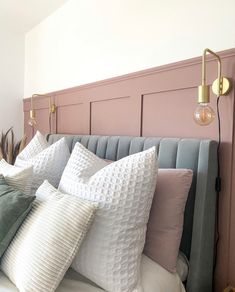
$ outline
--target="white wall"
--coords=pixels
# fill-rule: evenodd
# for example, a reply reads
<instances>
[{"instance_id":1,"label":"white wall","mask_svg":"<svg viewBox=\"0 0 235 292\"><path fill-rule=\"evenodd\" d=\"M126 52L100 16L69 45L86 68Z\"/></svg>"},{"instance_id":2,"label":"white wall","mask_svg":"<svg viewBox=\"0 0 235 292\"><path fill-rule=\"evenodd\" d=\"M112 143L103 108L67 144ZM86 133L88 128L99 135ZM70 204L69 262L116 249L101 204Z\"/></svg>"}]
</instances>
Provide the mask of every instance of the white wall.
<instances>
[{"instance_id":1,"label":"white wall","mask_svg":"<svg viewBox=\"0 0 235 292\"><path fill-rule=\"evenodd\" d=\"M24 34L21 34L5 29L1 25L0 30L0 38L1 42L0 49L0 56L1 60L0 65L0 134L2 130L5 131L9 128L13 126L15 134L18 139L22 137L23 131L23 108L22 99L24 91Z\"/></svg>"},{"instance_id":2,"label":"white wall","mask_svg":"<svg viewBox=\"0 0 235 292\"><path fill-rule=\"evenodd\" d=\"M68 0L20 0L0 0L0 132L5 131L13 125L16 138L21 139L23 132L23 104L22 99L24 95L24 83L25 33L31 29L43 19L49 15Z\"/></svg>"},{"instance_id":3,"label":"white wall","mask_svg":"<svg viewBox=\"0 0 235 292\"><path fill-rule=\"evenodd\" d=\"M201 55L205 46L217 51L235 47L235 0L114 0L70 0L64 5L26 35L25 70L25 87L24 96L28 97L33 93L42 93L62 89L111 77Z\"/></svg>"}]
</instances>

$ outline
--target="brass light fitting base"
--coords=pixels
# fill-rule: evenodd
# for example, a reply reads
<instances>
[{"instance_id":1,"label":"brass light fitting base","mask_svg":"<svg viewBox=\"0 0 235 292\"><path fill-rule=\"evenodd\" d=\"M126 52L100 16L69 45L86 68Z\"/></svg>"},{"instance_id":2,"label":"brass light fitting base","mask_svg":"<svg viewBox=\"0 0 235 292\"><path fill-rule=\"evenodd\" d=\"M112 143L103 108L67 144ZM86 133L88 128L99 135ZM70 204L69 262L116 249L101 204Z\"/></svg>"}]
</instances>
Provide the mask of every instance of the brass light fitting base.
<instances>
[{"instance_id":1,"label":"brass light fitting base","mask_svg":"<svg viewBox=\"0 0 235 292\"><path fill-rule=\"evenodd\" d=\"M55 104L51 104L50 109L50 113L54 114L55 112L56 114L56 105Z\"/></svg>"},{"instance_id":2,"label":"brass light fitting base","mask_svg":"<svg viewBox=\"0 0 235 292\"><path fill-rule=\"evenodd\" d=\"M36 126L37 122L36 121L36 117L35 110L31 109L30 112L30 117L28 122L29 126L33 127Z\"/></svg>"},{"instance_id":3,"label":"brass light fitting base","mask_svg":"<svg viewBox=\"0 0 235 292\"><path fill-rule=\"evenodd\" d=\"M219 78L218 78L213 82L212 86L212 90L214 94L218 96L221 95L225 95L229 93L230 87L230 83L229 79L228 79L225 77L221 77L220 80L220 86L219 83Z\"/></svg>"},{"instance_id":4,"label":"brass light fitting base","mask_svg":"<svg viewBox=\"0 0 235 292\"><path fill-rule=\"evenodd\" d=\"M212 87L212 92L217 96L223 96L229 93L231 85L231 82L225 77L221 77L220 80L220 85L219 82L219 78L218 78L213 82ZM200 85L198 88L198 103L209 103L210 101L210 86L208 85Z\"/></svg>"},{"instance_id":5,"label":"brass light fitting base","mask_svg":"<svg viewBox=\"0 0 235 292\"><path fill-rule=\"evenodd\" d=\"M208 85L200 85L198 88L198 103L209 103L210 101L210 86Z\"/></svg>"},{"instance_id":6,"label":"brass light fitting base","mask_svg":"<svg viewBox=\"0 0 235 292\"><path fill-rule=\"evenodd\" d=\"M30 119L35 119L36 113L35 115L35 110L31 109L30 112Z\"/></svg>"},{"instance_id":7,"label":"brass light fitting base","mask_svg":"<svg viewBox=\"0 0 235 292\"><path fill-rule=\"evenodd\" d=\"M56 112L56 106L52 101L52 97L49 97L49 114L55 114Z\"/></svg>"}]
</instances>

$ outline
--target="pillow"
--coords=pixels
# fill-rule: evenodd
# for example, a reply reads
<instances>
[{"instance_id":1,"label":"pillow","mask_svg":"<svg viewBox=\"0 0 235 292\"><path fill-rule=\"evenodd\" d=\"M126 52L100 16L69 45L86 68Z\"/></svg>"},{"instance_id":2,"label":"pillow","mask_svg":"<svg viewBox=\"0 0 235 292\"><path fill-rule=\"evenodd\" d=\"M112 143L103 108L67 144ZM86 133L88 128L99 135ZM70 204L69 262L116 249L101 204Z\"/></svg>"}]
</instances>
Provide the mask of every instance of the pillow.
<instances>
[{"instance_id":1,"label":"pillow","mask_svg":"<svg viewBox=\"0 0 235 292\"><path fill-rule=\"evenodd\" d=\"M2 174L9 185L19 190L27 195L31 195L32 178L33 170L32 166L28 166L23 168L17 167L9 164L3 159L1 160L0 161L0 174Z\"/></svg>"},{"instance_id":2,"label":"pillow","mask_svg":"<svg viewBox=\"0 0 235 292\"><path fill-rule=\"evenodd\" d=\"M146 228L156 183L157 164L156 166L156 150L154 146L150 149L124 158L116 162L109 164L96 156L77 142L62 176L59 188L62 191L99 204L94 223L73 263L72 267L77 271L107 291L120 291L124 292L129 291L136 291L137 281L139 278L141 254L144 247Z\"/></svg>"},{"instance_id":3,"label":"pillow","mask_svg":"<svg viewBox=\"0 0 235 292\"><path fill-rule=\"evenodd\" d=\"M15 234L17 230L27 215L31 208L33 200L35 199L35 197L26 195L20 191L8 185L6 181L2 175L0 175L0 259L7 248Z\"/></svg>"},{"instance_id":4,"label":"pillow","mask_svg":"<svg viewBox=\"0 0 235 292\"><path fill-rule=\"evenodd\" d=\"M150 258L158 263L170 272L175 272L183 228L184 212L189 190L192 182L193 173L192 170L186 169L159 169L158 176L158 180L148 223L144 253Z\"/></svg>"},{"instance_id":5,"label":"pillow","mask_svg":"<svg viewBox=\"0 0 235 292\"><path fill-rule=\"evenodd\" d=\"M182 282L185 282L187 279L189 271L189 262L186 256L183 252L180 251L177 258L176 271L180 278Z\"/></svg>"},{"instance_id":6,"label":"pillow","mask_svg":"<svg viewBox=\"0 0 235 292\"><path fill-rule=\"evenodd\" d=\"M2 258L1 269L17 287L21 291L29 292L36 291L50 292L56 289L70 265L81 244L82 241L93 218L96 207L94 204L80 200L74 196L63 194L58 191L46 181L40 187L36 194L37 198L34 203L31 211L18 231L15 237Z\"/></svg>"},{"instance_id":7,"label":"pillow","mask_svg":"<svg viewBox=\"0 0 235 292\"><path fill-rule=\"evenodd\" d=\"M29 143L19 154L16 159L15 165L16 163L16 165L20 163L19 161L21 160L26 161L24 160L28 160L35 156L44 150L48 147L49 147L49 143L47 142L45 137L38 131L37 131L35 135Z\"/></svg>"},{"instance_id":8,"label":"pillow","mask_svg":"<svg viewBox=\"0 0 235 292\"><path fill-rule=\"evenodd\" d=\"M37 189L43 182L46 178L54 187L58 187L61 176L69 158L70 154L65 138L63 138L58 141L34 156L33 157L31 152L31 158L25 160L21 159L17 159L15 165L19 167L33 166L32 192L35 193Z\"/></svg>"}]
</instances>

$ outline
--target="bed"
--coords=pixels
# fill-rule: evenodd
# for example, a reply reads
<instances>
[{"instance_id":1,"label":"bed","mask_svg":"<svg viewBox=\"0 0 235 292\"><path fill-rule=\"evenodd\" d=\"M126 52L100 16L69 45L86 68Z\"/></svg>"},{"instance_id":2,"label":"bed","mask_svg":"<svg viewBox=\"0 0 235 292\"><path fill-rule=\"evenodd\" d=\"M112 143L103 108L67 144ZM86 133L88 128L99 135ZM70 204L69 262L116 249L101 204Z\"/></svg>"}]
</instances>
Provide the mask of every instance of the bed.
<instances>
[{"instance_id":1,"label":"bed","mask_svg":"<svg viewBox=\"0 0 235 292\"><path fill-rule=\"evenodd\" d=\"M143 255L142 258L141 281L145 292L164 292L168 291L175 292L185 292L185 289L178 274L172 274L168 272L159 265L152 261L147 257ZM102 292L105 291L98 287L87 279L77 273L71 269L69 269L60 285L56 291L57 292ZM3 292L20 292L8 279L1 271L0 274L0 291Z\"/></svg>"},{"instance_id":2,"label":"bed","mask_svg":"<svg viewBox=\"0 0 235 292\"><path fill-rule=\"evenodd\" d=\"M185 291L192 292L212 292L214 248L214 235L215 225L216 203L215 181L217 172L217 142L208 140L173 138L112 136L78 135L71 135L54 134L52 135L47 135L48 142L52 144L65 135L70 150L71 152L76 142L80 142L87 148L101 158L115 161L134 153L139 152L154 146L158 149L159 168L188 168L193 170L194 176L187 203L185 212L184 227L180 250L187 258L189 262L189 271L186 280L183 285L178 274L171 274L145 256L142 256L142 271L141 280L146 292L159 291L181 292ZM57 292L95 292L104 291L69 269ZM0 276L0 292L12 292L17 290L2 273ZM147 286L153 277L156 283L155 290Z\"/></svg>"}]
</instances>

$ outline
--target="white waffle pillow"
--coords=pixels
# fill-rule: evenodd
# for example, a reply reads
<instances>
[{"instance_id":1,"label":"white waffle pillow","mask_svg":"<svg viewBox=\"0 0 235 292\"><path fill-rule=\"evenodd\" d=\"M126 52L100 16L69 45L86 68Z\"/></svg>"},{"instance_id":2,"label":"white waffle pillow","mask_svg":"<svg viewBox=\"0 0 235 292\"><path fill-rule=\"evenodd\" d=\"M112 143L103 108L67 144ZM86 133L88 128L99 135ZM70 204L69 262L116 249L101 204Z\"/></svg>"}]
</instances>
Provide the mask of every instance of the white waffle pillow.
<instances>
[{"instance_id":1,"label":"white waffle pillow","mask_svg":"<svg viewBox=\"0 0 235 292\"><path fill-rule=\"evenodd\" d=\"M34 194L39 186L43 183L44 180L48 180L54 187L58 187L59 182L64 169L70 156L69 148L64 137L55 143L47 147L43 150L39 152L38 150L35 151L36 155L33 155L33 149L38 149L33 146L40 145L38 147L42 149L45 145L42 147L41 143L35 143L36 139L29 143L27 147L25 148L26 152L21 155L16 161L15 166L20 167L26 167L33 166L32 192ZM27 155L24 154L27 153Z\"/></svg>"},{"instance_id":2,"label":"white waffle pillow","mask_svg":"<svg viewBox=\"0 0 235 292\"><path fill-rule=\"evenodd\" d=\"M73 196L60 193L46 181L40 187L36 194L36 199L30 212L16 234L7 250L4 254L1 261L1 269L17 287L21 292L52 292L56 289L70 265L81 244L84 237L92 221L96 206L88 202L83 201Z\"/></svg>"},{"instance_id":3,"label":"white waffle pillow","mask_svg":"<svg viewBox=\"0 0 235 292\"><path fill-rule=\"evenodd\" d=\"M35 156L41 152L48 147L49 147L49 143L47 142L45 137L38 131L37 131L35 135L29 143L21 152L17 157L16 160L15 165L16 165L20 164L20 160L24 160L22 161L28 160Z\"/></svg>"},{"instance_id":4,"label":"white waffle pillow","mask_svg":"<svg viewBox=\"0 0 235 292\"><path fill-rule=\"evenodd\" d=\"M24 194L29 195L31 194L32 178L33 170L32 166L31 166L24 168L17 167L9 164L3 159L1 160L0 161L0 174L2 174L9 185L19 190L24 193Z\"/></svg>"},{"instance_id":5,"label":"white waffle pillow","mask_svg":"<svg viewBox=\"0 0 235 292\"><path fill-rule=\"evenodd\" d=\"M126 157L116 162L109 164L98 157L89 151L79 143L76 144L60 181L59 190L86 200L98 203L98 209L92 226L86 237L82 246L73 263L72 267L77 271L94 282L105 290L111 292L126 292L141 291L141 287L137 286L139 277L141 254L144 246L146 229L153 196L156 184L156 174L157 170L156 159L156 151L155 147L145 151Z\"/></svg>"}]
</instances>

